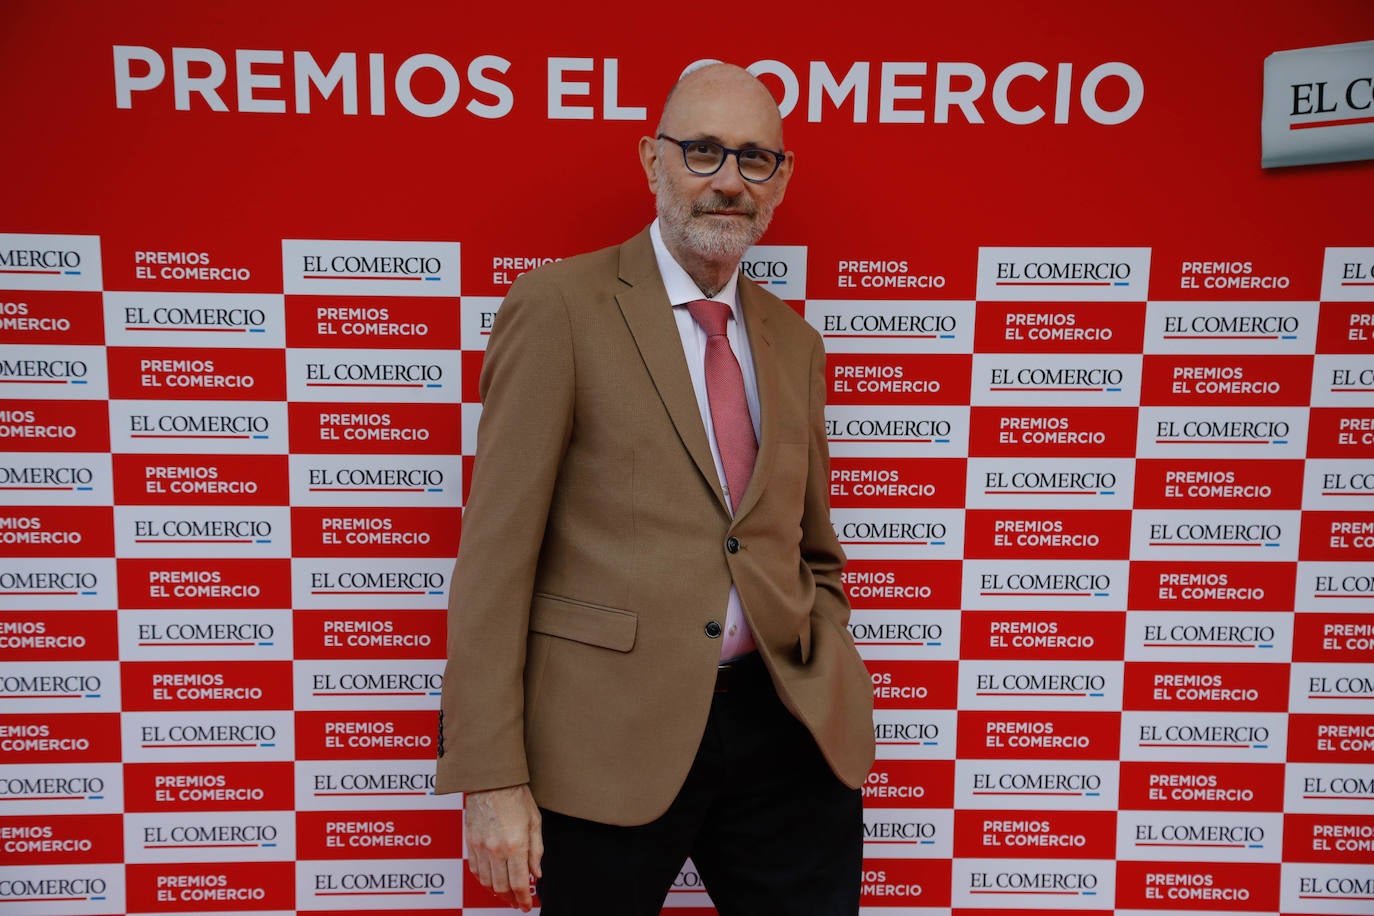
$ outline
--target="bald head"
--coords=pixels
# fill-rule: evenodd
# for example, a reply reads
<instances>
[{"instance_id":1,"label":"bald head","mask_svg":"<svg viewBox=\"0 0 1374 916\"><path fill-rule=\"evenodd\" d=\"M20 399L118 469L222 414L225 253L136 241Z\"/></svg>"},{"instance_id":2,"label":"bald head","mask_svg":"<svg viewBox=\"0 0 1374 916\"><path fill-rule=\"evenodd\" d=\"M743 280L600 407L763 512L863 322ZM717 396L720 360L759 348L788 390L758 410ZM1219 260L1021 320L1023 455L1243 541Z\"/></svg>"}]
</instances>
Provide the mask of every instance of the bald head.
<instances>
[{"instance_id":1,"label":"bald head","mask_svg":"<svg viewBox=\"0 0 1374 916\"><path fill-rule=\"evenodd\" d=\"M779 150L783 149L781 119L776 102L766 86L744 68L723 62L712 62L689 70L671 88L665 102L657 133L689 137L722 136L712 126L724 127L723 120L728 116L760 134L752 137L748 144Z\"/></svg>"}]
</instances>

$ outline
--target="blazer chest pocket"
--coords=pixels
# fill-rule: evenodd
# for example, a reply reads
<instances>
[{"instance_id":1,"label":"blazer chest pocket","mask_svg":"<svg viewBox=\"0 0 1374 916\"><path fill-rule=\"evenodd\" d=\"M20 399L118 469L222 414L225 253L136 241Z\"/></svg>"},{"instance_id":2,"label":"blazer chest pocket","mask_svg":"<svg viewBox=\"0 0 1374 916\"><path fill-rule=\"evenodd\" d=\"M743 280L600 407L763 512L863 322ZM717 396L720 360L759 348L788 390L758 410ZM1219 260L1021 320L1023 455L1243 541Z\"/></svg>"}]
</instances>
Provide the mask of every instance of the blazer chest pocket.
<instances>
[{"instance_id":1,"label":"blazer chest pocket","mask_svg":"<svg viewBox=\"0 0 1374 916\"><path fill-rule=\"evenodd\" d=\"M575 600L545 593L535 593L531 606L529 629L534 632L575 641L620 652L628 652L634 645L637 628L637 615L630 611Z\"/></svg>"}]
</instances>

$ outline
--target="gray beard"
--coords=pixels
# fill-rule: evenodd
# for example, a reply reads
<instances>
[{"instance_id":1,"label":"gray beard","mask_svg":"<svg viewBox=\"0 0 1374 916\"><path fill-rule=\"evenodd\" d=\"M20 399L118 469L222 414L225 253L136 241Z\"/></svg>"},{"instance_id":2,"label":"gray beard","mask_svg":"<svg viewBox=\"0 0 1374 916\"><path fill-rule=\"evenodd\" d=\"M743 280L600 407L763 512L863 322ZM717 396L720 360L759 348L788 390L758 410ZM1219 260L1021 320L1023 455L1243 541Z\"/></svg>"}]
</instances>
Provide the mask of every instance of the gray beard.
<instances>
[{"instance_id":1,"label":"gray beard","mask_svg":"<svg viewBox=\"0 0 1374 916\"><path fill-rule=\"evenodd\" d=\"M752 222L741 227L727 226L713 227L705 225L697 214L709 211L711 204L706 209L674 203L660 193L655 203L662 229L682 247L704 260L720 263L737 263L751 246L761 238L771 219L772 207L759 208ZM715 202L713 206L723 206L725 202Z\"/></svg>"}]
</instances>

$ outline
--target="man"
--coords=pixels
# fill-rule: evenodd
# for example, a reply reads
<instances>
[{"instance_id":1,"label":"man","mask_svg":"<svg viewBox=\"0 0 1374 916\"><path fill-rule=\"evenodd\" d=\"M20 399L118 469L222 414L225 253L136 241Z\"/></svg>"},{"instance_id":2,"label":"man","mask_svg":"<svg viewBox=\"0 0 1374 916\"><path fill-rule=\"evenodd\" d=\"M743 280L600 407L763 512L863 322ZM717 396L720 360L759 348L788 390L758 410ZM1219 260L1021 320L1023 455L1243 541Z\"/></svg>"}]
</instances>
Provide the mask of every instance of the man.
<instances>
[{"instance_id":1,"label":"man","mask_svg":"<svg viewBox=\"0 0 1374 916\"><path fill-rule=\"evenodd\" d=\"M794 170L776 105L765 87L741 68L715 63L688 72L669 95L656 136L641 139L638 152L658 209L658 221L623 245L572 258L526 274L513 285L494 326L480 382L484 403L475 468L451 595L448 663L441 707L438 792L464 791L468 865L497 895L527 910L533 874L545 916L654 915L689 855L723 915L857 913L861 860L860 786L873 759L872 685L846 628L849 612L839 577L845 560L829 520L829 466L824 427L824 353L819 336L785 304L740 275L738 262L767 226Z\"/></svg>"}]
</instances>

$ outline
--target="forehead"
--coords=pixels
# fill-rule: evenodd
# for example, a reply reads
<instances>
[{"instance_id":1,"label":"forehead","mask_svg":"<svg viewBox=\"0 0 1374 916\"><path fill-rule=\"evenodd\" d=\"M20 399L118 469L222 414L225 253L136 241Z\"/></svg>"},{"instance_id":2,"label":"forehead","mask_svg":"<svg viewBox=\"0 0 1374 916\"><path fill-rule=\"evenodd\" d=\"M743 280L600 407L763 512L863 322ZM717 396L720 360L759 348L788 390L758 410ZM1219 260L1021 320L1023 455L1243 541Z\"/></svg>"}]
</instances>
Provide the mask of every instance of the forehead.
<instances>
[{"instance_id":1,"label":"forehead","mask_svg":"<svg viewBox=\"0 0 1374 916\"><path fill-rule=\"evenodd\" d=\"M684 139L703 137L715 138L728 144L755 144L781 148L781 122L776 104L768 90L750 75L731 71L716 73L705 71L688 75L672 95L664 112L663 125L665 132Z\"/></svg>"}]
</instances>

